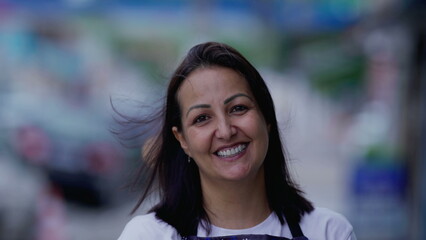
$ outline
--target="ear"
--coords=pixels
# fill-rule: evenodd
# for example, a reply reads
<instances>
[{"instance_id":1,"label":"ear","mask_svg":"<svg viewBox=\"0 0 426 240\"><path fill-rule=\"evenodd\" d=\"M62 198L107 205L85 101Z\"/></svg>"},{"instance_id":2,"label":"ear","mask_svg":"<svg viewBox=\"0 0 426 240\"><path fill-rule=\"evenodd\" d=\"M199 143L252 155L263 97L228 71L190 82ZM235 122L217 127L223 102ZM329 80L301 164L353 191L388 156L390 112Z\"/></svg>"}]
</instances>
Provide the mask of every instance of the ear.
<instances>
[{"instance_id":1,"label":"ear","mask_svg":"<svg viewBox=\"0 0 426 240\"><path fill-rule=\"evenodd\" d=\"M188 145L184 136L182 132L181 133L175 125L173 128L172 126L172 131L175 137L179 142L181 147L184 151L186 154L190 156L188 148Z\"/></svg>"}]
</instances>

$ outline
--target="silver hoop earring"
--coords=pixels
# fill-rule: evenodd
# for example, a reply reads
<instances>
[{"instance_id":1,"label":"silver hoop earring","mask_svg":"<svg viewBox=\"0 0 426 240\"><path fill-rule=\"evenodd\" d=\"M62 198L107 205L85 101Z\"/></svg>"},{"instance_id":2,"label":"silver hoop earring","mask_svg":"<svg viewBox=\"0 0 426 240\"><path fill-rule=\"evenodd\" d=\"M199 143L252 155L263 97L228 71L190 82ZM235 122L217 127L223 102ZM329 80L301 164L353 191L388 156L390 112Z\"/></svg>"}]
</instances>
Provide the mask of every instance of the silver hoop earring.
<instances>
[{"instance_id":1,"label":"silver hoop earring","mask_svg":"<svg viewBox=\"0 0 426 240\"><path fill-rule=\"evenodd\" d=\"M191 159L189 155L188 156L188 163L192 162L191 161Z\"/></svg>"}]
</instances>

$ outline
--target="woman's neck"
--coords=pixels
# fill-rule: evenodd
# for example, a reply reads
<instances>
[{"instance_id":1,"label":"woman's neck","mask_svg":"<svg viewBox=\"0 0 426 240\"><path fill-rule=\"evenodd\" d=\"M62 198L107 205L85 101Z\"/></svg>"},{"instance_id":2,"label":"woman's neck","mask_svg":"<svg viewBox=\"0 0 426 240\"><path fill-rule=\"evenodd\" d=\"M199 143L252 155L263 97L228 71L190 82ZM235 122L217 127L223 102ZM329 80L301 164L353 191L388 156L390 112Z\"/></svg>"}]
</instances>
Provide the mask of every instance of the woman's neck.
<instances>
[{"instance_id":1,"label":"woman's neck","mask_svg":"<svg viewBox=\"0 0 426 240\"><path fill-rule=\"evenodd\" d=\"M265 220L271 213L268 202L266 193L263 170L256 178L250 181L226 183L216 183L216 184L206 181L201 180L203 192L204 206L212 224L219 227L230 229L241 229L253 227Z\"/></svg>"}]
</instances>

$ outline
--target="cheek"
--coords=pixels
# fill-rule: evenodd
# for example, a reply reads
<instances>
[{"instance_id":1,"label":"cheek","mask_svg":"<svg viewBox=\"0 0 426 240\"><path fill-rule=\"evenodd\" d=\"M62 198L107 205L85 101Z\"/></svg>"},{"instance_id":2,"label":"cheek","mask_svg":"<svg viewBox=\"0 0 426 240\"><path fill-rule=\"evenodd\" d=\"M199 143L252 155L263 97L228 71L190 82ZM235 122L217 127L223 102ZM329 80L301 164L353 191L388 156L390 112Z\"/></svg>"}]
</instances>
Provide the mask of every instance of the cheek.
<instances>
[{"instance_id":1,"label":"cheek","mask_svg":"<svg viewBox=\"0 0 426 240\"><path fill-rule=\"evenodd\" d=\"M257 140L257 145L262 152L264 151L266 156L266 152L268 148L269 142L269 134L268 127L263 119L257 116L255 117L250 119L245 122L245 128L250 135L250 137Z\"/></svg>"},{"instance_id":2,"label":"cheek","mask_svg":"<svg viewBox=\"0 0 426 240\"><path fill-rule=\"evenodd\" d=\"M253 116L251 117L245 118L245 121L241 123L243 124L240 126L243 126L246 130L246 131L251 133L251 135L262 138L267 137L268 139L268 127L263 119L257 114L253 114Z\"/></svg>"},{"instance_id":3,"label":"cheek","mask_svg":"<svg viewBox=\"0 0 426 240\"><path fill-rule=\"evenodd\" d=\"M187 133L187 139L189 150L194 154L198 152L204 152L209 150L210 144L210 140L211 136L208 131L201 131L197 129L198 130L189 130Z\"/></svg>"}]
</instances>

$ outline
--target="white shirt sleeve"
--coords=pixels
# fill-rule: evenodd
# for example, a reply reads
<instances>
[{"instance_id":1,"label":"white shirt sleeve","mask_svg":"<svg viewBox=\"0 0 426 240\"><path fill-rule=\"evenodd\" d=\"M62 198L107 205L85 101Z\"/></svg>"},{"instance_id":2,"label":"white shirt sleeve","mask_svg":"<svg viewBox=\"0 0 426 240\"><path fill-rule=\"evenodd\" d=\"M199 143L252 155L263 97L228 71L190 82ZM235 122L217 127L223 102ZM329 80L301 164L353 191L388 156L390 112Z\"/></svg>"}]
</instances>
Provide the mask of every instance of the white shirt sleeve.
<instances>
[{"instance_id":1,"label":"white shirt sleeve","mask_svg":"<svg viewBox=\"0 0 426 240\"><path fill-rule=\"evenodd\" d=\"M154 213L150 213L150 214L138 216L135 217L127 223L125 227L118 240L150 240L154 239L159 240L179 240L180 238L176 230L172 227L166 223L156 218Z\"/></svg>"},{"instance_id":2,"label":"white shirt sleeve","mask_svg":"<svg viewBox=\"0 0 426 240\"><path fill-rule=\"evenodd\" d=\"M301 222L301 228L304 234L308 239L313 240L356 240L356 237L353 231L353 227L349 222L344 216L340 214L324 208L315 208L315 210L309 214L304 216Z\"/></svg>"}]
</instances>

